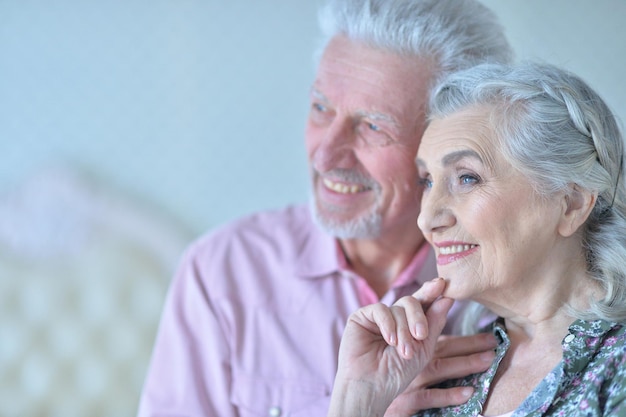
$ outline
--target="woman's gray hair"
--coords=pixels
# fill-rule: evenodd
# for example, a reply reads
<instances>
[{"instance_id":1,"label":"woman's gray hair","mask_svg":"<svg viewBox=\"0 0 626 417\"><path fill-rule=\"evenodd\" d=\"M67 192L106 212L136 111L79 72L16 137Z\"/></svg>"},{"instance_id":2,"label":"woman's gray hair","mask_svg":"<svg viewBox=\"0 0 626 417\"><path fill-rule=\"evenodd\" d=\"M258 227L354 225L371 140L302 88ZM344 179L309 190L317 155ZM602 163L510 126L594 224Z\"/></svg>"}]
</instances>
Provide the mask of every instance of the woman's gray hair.
<instances>
[{"instance_id":1,"label":"woman's gray hair","mask_svg":"<svg viewBox=\"0 0 626 417\"><path fill-rule=\"evenodd\" d=\"M494 13L476 0L330 0L319 12L319 22L323 37L321 46L315 55L317 59L330 40L337 35L342 35L372 47L408 56L415 56L428 59L435 63L433 84L450 73L483 62L508 63L513 57L512 50Z\"/></svg>"},{"instance_id":2,"label":"woman's gray hair","mask_svg":"<svg viewBox=\"0 0 626 417\"><path fill-rule=\"evenodd\" d=\"M573 184L597 194L598 199L589 217L581 229L588 272L606 291L603 298L593 302L587 311L574 311L578 318L599 318L611 321L626 321L626 184L623 177L624 143L617 120L602 98L582 80L569 72L548 64L527 62L515 66L497 65L481 65L452 75L435 89L430 104L429 119L445 117L469 107L483 107L489 110L490 125L505 157L517 170L529 178L537 192L545 196L565 191Z\"/></svg>"}]
</instances>

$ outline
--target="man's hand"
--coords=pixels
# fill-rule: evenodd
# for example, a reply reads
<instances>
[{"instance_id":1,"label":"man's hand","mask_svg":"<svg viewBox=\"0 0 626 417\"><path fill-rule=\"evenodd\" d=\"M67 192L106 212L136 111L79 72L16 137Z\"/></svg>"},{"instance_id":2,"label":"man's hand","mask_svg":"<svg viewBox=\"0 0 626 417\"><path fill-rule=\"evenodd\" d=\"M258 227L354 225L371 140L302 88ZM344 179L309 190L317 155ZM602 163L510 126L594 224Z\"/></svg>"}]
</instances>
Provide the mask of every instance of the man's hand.
<instances>
[{"instance_id":1,"label":"man's hand","mask_svg":"<svg viewBox=\"0 0 626 417\"><path fill-rule=\"evenodd\" d=\"M329 416L363 415L374 416L382 416L394 399L403 392L422 370L431 364L437 349L437 341L446 322L446 316L453 303L452 299L440 297L445 288L445 280L436 279L425 284L412 296L400 298L391 308L378 303L360 309L350 316L342 338L339 355L339 367L332 396ZM437 370L431 369L428 376Z\"/></svg>"},{"instance_id":2,"label":"man's hand","mask_svg":"<svg viewBox=\"0 0 626 417\"><path fill-rule=\"evenodd\" d=\"M434 358L424 370L415 378L404 392L396 398L387 410L384 417L407 417L420 410L463 404L473 395L473 389L469 387L459 387L444 389L427 388L433 385L449 379L458 378L486 370L494 360L495 354L494 349L498 343L490 332L471 336L440 336L436 348Z\"/></svg>"}]
</instances>

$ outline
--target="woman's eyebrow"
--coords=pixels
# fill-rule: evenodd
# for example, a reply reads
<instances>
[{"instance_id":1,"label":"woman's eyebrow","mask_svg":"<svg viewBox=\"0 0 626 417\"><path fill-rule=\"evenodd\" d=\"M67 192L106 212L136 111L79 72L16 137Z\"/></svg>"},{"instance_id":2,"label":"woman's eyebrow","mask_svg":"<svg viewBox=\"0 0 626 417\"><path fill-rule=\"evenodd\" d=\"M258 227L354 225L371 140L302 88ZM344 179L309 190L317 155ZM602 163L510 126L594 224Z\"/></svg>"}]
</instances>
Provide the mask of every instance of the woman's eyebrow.
<instances>
[{"instance_id":1,"label":"woman's eyebrow","mask_svg":"<svg viewBox=\"0 0 626 417\"><path fill-rule=\"evenodd\" d=\"M445 155L442 159L442 166L448 166L453 164L464 158L468 157L476 159L480 162L483 163L482 159L478 153L472 150L467 149L465 150L454 151L450 153ZM420 158L416 158L416 164L422 167L426 167L426 163Z\"/></svg>"},{"instance_id":2,"label":"woman's eyebrow","mask_svg":"<svg viewBox=\"0 0 626 417\"><path fill-rule=\"evenodd\" d=\"M442 159L442 165L447 166L451 165L455 163L464 158L468 157L476 159L482 163L484 162L481 157L476 151L470 149L461 150L452 152L446 155Z\"/></svg>"}]
</instances>

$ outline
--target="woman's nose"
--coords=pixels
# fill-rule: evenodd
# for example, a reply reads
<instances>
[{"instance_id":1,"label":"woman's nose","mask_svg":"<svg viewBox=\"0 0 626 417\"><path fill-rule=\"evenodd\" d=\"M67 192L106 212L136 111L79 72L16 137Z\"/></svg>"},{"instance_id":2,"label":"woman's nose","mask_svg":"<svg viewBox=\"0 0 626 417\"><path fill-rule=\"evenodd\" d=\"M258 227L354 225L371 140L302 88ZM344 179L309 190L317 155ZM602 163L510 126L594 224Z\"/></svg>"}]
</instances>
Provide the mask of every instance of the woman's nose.
<instances>
[{"instance_id":1,"label":"woman's nose","mask_svg":"<svg viewBox=\"0 0 626 417\"><path fill-rule=\"evenodd\" d=\"M456 221L451 203L452 199L448 191L445 186L434 186L425 190L422 196L421 208L417 221L417 225L423 233L430 233L441 230L454 225Z\"/></svg>"}]
</instances>

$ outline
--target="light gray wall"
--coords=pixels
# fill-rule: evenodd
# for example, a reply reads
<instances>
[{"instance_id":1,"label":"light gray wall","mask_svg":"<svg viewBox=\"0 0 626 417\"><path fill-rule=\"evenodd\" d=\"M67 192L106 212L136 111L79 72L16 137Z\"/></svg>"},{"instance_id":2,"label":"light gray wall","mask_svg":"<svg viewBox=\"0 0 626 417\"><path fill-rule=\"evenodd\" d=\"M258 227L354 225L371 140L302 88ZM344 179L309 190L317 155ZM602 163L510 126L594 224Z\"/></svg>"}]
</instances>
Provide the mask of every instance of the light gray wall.
<instances>
[{"instance_id":1,"label":"light gray wall","mask_svg":"<svg viewBox=\"0 0 626 417\"><path fill-rule=\"evenodd\" d=\"M302 134L307 105L307 95L313 72L311 55L317 40L316 11L318 1L270 0L100 0L0 0L0 194L8 192L15 183L41 167L60 164L75 166L115 188L146 201L181 220L196 233L253 210L302 201L308 197L308 179ZM626 86L622 79L626 58L626 2L619 0L484 0L500 17L519 58L538 58L569 67L595 86L622 118L626 113Z\"/></svg>"},{"instance_id":2,"label":"light gray wall","mask_svg":"<svg viewBox=\"0 0 626 417\"><path fill-rule=\"evenodd\" d=\"M307 103L307 91L314 70L311 55L317 34L315 2L286 0L257 1L247 0L0 0L0 137L3 161L0 165L0 193L41 166L64 164L75 166L125 192L158 206L197 232L254 209L272 207L307 198L307 175L302 135Z\"/></svg>"}]
</instances>

